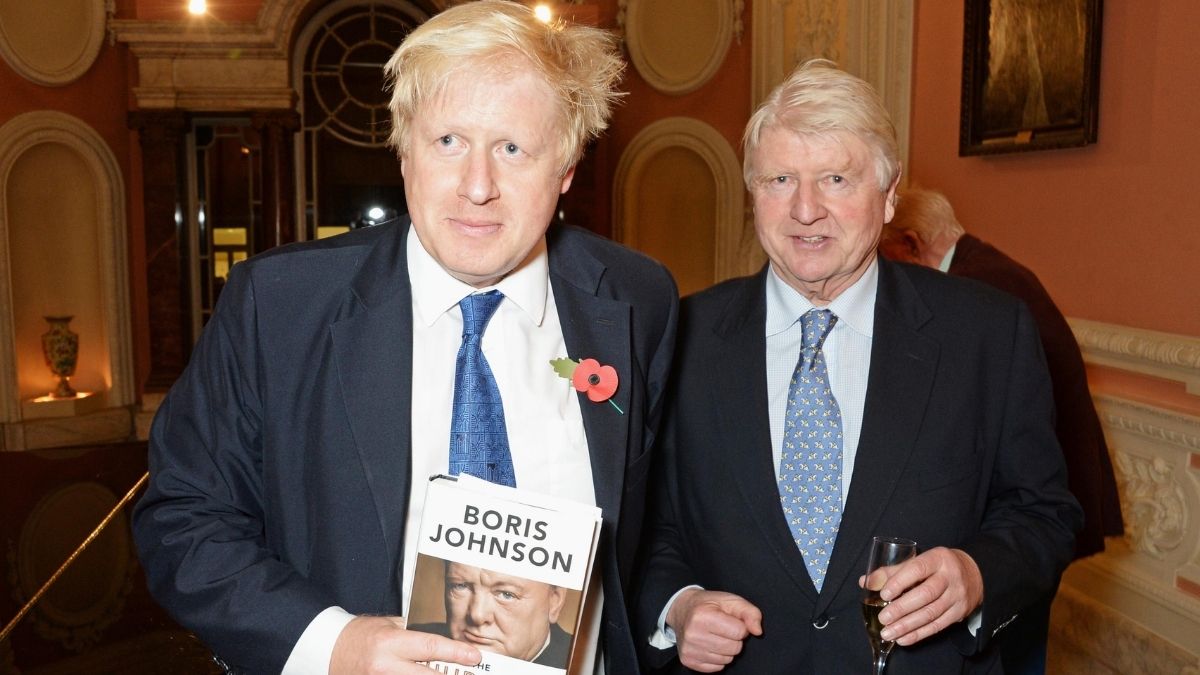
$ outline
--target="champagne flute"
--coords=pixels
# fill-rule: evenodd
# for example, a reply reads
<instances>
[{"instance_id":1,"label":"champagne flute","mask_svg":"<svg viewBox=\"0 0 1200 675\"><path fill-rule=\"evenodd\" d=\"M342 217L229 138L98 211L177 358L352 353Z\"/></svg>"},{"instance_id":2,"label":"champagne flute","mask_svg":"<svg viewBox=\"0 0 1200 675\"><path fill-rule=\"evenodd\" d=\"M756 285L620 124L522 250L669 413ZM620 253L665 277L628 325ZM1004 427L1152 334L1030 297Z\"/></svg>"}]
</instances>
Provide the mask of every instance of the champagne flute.
<instances>
[{"instance_id":1,"label":"champagne flute","mask_svg":"<svg viewBox=\"0 0 1200 675\"><path fill-rule=\"evenodd\" d=\"M913 541L899 538L875 536L872 542L867 570L867 579L863 589L862 604L863 615L873 654L873 675L883 675L888 657L894 645L894 641L884 641L880 636L882 626L879 620L879 613L889 603L880 597L879 592L885 582L881 579L872 584L871 575L878 569L898 564L916 556L917 544ZM872 591L872 585L878 586Z\"/></svg>"}]
</instances>

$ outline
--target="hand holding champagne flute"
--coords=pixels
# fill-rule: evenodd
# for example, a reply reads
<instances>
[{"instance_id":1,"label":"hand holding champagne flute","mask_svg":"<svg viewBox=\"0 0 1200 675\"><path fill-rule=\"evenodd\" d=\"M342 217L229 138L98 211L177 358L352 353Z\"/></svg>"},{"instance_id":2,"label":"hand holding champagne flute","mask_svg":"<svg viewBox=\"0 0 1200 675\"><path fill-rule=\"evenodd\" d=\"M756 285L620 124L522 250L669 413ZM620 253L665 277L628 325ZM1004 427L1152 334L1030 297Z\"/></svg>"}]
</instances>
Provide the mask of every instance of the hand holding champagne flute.
<instances>
[{"instance_id":1,"label":"hand holding champagne flute","mask_svg":"<svg viewBox=\"0 0 1200 675\"><path fill-rule=\"evenodd\" d=\"M873 675L883 675L888 656L895 643L891 641L884 641L880 636L882 626L879 620L879 613L889 603L881 598L879 592L883 587L888 577L881 569L895 565L915 557L917 548L916 542L905 539L875 536L872 542L863 590L862 610L873 653Z\"/></svg>"}]
</instances>

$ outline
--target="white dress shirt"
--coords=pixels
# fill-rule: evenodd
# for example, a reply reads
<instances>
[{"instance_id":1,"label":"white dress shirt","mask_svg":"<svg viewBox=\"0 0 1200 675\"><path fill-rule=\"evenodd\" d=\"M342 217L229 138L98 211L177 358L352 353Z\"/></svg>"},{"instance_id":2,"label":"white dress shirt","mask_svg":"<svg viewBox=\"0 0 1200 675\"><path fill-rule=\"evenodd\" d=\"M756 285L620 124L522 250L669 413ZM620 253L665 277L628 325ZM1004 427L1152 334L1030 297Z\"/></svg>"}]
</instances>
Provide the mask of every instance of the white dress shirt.
<instances>
[{"instance_id":1,"label":"white dress shirt","mask_svg":"<svg viewBox=\"0 0 1200 675\"><path fill-rule=\"evenodd\" d=\"M407 241L407 256L413 301L411 438L411 485L405 531L403 612L407 615L416 560L416 549L428 476L447 473L455 367L462 334L462 318L458 302L467 295L496 289L505 296L485 330L481 347L494 374L503 404L517 487L595 505L593 477L578 395L567 380L558 376L549 361L568 356L549 277L546 244L543 238L522 264L493 287L477 289L450 276L421 245L415 229L410 229ZM339 631L354 617L340 608L330 607L312 621L295 646L283 671L285 675L325 675ZM602 601L599 583L591 583L597 597L589 597L580 631L587 637L580 645L582 667L571 674L592 675L598 642Z\"/></svg>"}]
</instances>

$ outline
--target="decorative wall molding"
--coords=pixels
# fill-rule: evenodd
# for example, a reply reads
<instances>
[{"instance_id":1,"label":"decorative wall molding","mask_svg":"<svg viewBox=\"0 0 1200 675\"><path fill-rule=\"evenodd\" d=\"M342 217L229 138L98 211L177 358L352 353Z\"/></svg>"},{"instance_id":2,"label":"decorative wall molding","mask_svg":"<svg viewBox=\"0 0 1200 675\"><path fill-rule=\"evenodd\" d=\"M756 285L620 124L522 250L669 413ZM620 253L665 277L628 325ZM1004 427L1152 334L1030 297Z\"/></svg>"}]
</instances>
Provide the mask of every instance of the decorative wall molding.
<instances>
[{"instance_id":1,"label":"decorative wall molding","mask_svg":"<svg viewBox=\"0 0 1200 675\"><path fill-rule=\"evenodd\" d=\"M1200 418L1113 395L1100 395L1094 399L1113 456L1126 524L1125 540L1109 539L1107 552L1072 564L1064 578L1060 601L1069 589L1097 600L1124 623L1132 621L1146 628L1142 632L1155 638L1146 644L1160 645L1160 635L1187 649L1180 653L1193 664L1200 663L1200 646L1193 638L1200 633L1200 601L1179 584L1181 580L1194 583L1200 576L1200 527L1195 514L1200 513L1200 483L1196 479L1195 459L1200 451ZM1108 663L1117 672L1125 672L1119 659ZM1119 327L1106 325L1104 333L1120 333ZM1063 627L1078 641L1081 635L1068 626ZM1141 672L1184 672L1152 669ZM1149 349L1151 355L1161 350Z\"/></svg>"},{"instance_id":2,"label":"decorative wall molding","mask_svg":"<svg viewBox=\"0 0 1200 675\"><path fill-rule=\"evenodd\" d=\"M1188 562L1188 554L1197 556L1193 562L1200 562L1200 528L1194 523L1192 514L1200 510L1200 487L1187 476L1193 455L1200 447L1200 418L1113 396L1099 396L1094 400L1108 439L1117 476L1126 524L1126 540L1134 550L1166 566L1167 580L1172 581L1179 568Z\"/></svg>"},{"instance_id":3,"label":"decorative wall molding","mask_svg":"<svg viewBox=\"0 0 1200 675\"><path fill-rule=\"evenodd\" d=\"M1126 538L1133 543L1135 549L1158 559L1164 559L1167 553L1178 548L1186 533L1188 517L1185 494L1180 479L1180 474L1172 463L1160 457L1148 458L1117 450L1114 454L1114 467L1121 477L1123 510L1126 516Z\"/></svg>"},{"instance_id":4,"label":"decorative wall molding","mask_svg":"<svg viewBox=\"0 0 1200 675\"><path fill-rule=\"evenodd\" d=\"M90 170L96 194L95 214L98 230L100 272L105 305L103 311L111 381L107 399L113 407L127 406L134 401L132 340L130 322L124 181L118 164L104 140L88 125L75 117L57 111L34 111L17 116L0 127L0 197L4 196L14 167L23 154L30 149L44 143L60 144L74 151ZM4 402L0 422L18 422L21 418L14 336L9 230L10 212L0 208L0 279L4 279L8 292L0 297L0 393ZM19 449L6 442L6 449Z\"/></svg>"},{"instance_id":5,"label":"decorative wall molding","mask_svg":"<svg viewBox=\"0 0 1200 675\"><path fill-rule=\"evenodd\" d=\"M108 409L80 416L27 420L2 425L4 434L2 451L16 451L109 443L129 440L133 434L134 424L132 407Z\"/></svg>"},{"instance_id":6,"label":"decorative wall molding","mask_svg":"<svg viewBox=\"0 0 1200 675\"><path fill-rule=\"evenodd\" d=\"M1087 362L1168 379L1184 383L1189 394L1200 395L1200 338L1190 337L1080 319L1070 318L1069 322Z\"/></svg>"},{"instance_id":7,"label":"decorative wall molding","mask_svg":"<svg viewBox=\"0 0 1200 675\"><path fill-rule=\"evenodd\" d=\"M74 81L87 72L96 60L106 35L105 23L110 11L107 0L90 0L70 2L59 0L38 0L38 2L0 3L0 56L20 75L33 82L47 86L61 86ZM46 44L52 44L54 49L45 49Z\"/></svg>"},{"instance_id":8,"label":"decorative wall molding","mask_svg":"<svg viewBox=\"0 0 1200 675\"><path fill-rule=\"evenodd\" d=\"M1110 673L1178 673L1182 675L1200 675L1200 658L1185 649L1126 616L1099 602L1089 595L1069 586L1064 586L1053 604L1050 646L1046 671L1062 675L1090 675Z\"/></svg>"},{"instance_id":9,"label":"decorative wall molding","mask_svg":"<svg viewBox=\"0 0 1200 675\"><path fill-rule=\"evenodd\" d=\"M709 125L693 118L672 117L659 120L647 126L626 147L618 165L614 179L614 240L628 243L635 240L640 215L633 211L635 203L629 198L633 191L627 186L638 184L641 171L659 153L670 148L685 148L702 160L712 177L716 190L714 280L718 281L744 274L741 256L745 234L744 204L745 198L741 167L736 155L724 137Z\"/></svg>"},{"instance_id":10,"label":"decorative wall molding","mask_svg":"<svg viewBox=\"0 0 1200 675\"><path fill-rule=\"evenodd\" d=\"M277 109L293 109L295 94L290 78L289 43L309 5L318 4L322 0L265 0L255 23L222 23L204 18L181 22L130 20L114 20L109 25L117 41L128 44L137 61L138 85L133 90L138 108L231 111ZM374 0L418 17L426 15L415 5L404 0ZM443 0L431 0L438 11L448 4Z\"/></svg>"},{"instance_id":11,"label":"decorative wall molding","mask_svg":"<svg viewBox=\"0 0 1200 675\"><path fill-rule=\"evenodd\" d=\"M753 0L752 23L751 107L755 108L799 64L812 58L828 58L838 63L840 67L872 84L881 96L895 126L900 146L901 162L906 164L909 148L914 17L913 0Z\"/></svg>"},{"instance_id":12,"label":"decorative wall molding","mask_svg":"<svg viewBox=\"0 0 1200 675\"><path fill-rule=\"evenodd\" d=\"M692 92L704 85L720 69L734 35L741 42L741 16L745 6L742 0L620 0L618 18L633 66L646 82L662 93L680 95Z\"/></svg>"}]
</instances>

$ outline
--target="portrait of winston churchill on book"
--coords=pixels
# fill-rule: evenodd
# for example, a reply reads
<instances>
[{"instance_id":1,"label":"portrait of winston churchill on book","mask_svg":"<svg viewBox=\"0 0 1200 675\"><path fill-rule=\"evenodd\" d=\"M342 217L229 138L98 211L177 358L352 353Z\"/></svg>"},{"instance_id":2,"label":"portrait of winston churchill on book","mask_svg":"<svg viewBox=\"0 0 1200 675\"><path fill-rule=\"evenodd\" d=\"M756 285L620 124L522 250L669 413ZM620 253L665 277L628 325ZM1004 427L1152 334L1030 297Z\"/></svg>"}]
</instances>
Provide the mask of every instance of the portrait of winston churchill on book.
<instances>
[{"instance_id":1,"label":"portrait of winston churchill on book","mask_svg":"<svg viewBox=\"0 0 1200 675\"><path fill-rule=\"evenodd\" d=\"M478 567L421 555L418 566L437 565L444 569L442 588L414 588L412 606L409 613L410 629L436 634L471 644L481 650L555 668L566 669L570 653L572 635L562 626L573 627L580 598L578 591ZM415 578L419 580L433 578L419 570Z\"/></svg>"}]
</instances>

